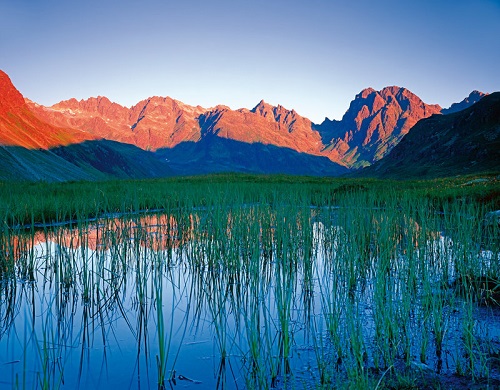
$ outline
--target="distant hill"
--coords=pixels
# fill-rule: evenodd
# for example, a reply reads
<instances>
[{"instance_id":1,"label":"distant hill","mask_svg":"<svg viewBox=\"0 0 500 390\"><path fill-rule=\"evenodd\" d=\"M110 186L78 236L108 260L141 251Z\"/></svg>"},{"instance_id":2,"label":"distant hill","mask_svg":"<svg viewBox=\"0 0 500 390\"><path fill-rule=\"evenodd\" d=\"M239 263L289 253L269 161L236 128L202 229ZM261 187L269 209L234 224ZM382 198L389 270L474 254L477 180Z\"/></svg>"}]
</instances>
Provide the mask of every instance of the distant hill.
<instances>
[{"instance_id":1,"label":"distant hill","mask_svg":"<svg viewBox=\"0 0 500 390\"><path fill-rule=\"evenodd\" d=\"M424 178L449 176L483 172L500 172L500 91L483 97L475 104L464 110L446 115L436 115L418 122L393 150L386 157L359 173L363 176L369 176L399 178L418 177Z\"/></svg>"},{"instance_id":2,"label":"distant hill","mask_svg":"<svg viewBox=\"0 0 500 390\"><path fill-rule=\"evenodd\" d=\"M443 114L449 114L461 111L471 106L476 103L482 98L487 95L485 93L475 90L474 90L465 99L458 103L453 103L448 109L444 109L440 112Z\"/></svg>"}]
</instances>

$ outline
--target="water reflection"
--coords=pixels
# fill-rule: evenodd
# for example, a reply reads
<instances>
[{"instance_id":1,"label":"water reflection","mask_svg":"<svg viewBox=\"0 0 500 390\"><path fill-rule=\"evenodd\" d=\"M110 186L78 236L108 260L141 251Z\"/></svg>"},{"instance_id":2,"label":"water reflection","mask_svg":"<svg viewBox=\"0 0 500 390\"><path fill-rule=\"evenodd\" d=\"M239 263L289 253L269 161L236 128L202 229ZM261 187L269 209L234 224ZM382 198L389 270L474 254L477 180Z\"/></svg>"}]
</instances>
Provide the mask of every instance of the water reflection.
<instances>
[{"instance_id":1,"label":"water reflection","mask_svg":"<svg viewBox=\"0 0 500 390\"><path fill-rule=\"evenodd\" d=\"M500 332L498 310L480 308L471 295L463 297L450 287L463 261L483 271L492 266L491 255L478 251L464 257L464 248L449 237L437 233L436 224L427 229L410 217L376 211L275 210L255 206L240 210L207 210L185 215L157 215L102 220L97 223L9 236L3 244L15 260L14 275L2 277L0 292L0 378L7 387L100 388L119 386L130 388L157 388L194 387L201 383L205 388L281 388L333 384L346 380L360 380L393 367L413 367L417 362L439 373L455 373L460 365L477 371L487 367L487 347L494 348ZM472 340L462 340L469 331Z\"/></svg>"}]
</instances>

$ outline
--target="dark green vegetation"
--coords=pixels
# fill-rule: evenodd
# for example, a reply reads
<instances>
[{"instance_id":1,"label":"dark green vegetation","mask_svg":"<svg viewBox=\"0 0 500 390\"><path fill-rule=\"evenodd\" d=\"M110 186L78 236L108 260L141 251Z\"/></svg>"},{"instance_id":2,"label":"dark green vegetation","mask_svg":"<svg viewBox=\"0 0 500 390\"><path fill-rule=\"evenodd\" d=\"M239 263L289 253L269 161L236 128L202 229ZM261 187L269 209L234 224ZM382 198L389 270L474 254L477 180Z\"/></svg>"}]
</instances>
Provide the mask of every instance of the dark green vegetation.
<instances>
[{"instance_id":1,"label":"dark green vegetation","mask_svg":"<svg viewBox=\"0 0 500 390\"><path fill-rule=\"evenodd\" d=\"M200 381L205 388L348 388L352 389L493 388L500 386L499 225L495 210L500 209L500 183L496 175L425 181L344 180L281 176L218 175L214 176L140 181L1 184L0 289L0 381L9 388L26 388L193 387ZM54 223L68 221L64 226L38 226L39 222Z\"/></svg>"},{"instance_id":2,"label":"dark green vegetation","mask_svg":"<svg viewBox=\"0 0 500 390\"><path fill-rule=\"evenodd\" d=\"M28 149L20 147L0 146L0 180L61 182L75 180L99 180L166 177L172 176L173 172L166 162L157 158L151 153L143 150L135 146L106 140L88 141L82 143L45 150L41 149Z\"/></svg>"},{"instance_id":3,"label":"dark green vegetation","mask_svg":"<svg viewBox=\"0 0 500 390\"><path fill-rule=\"evenodd\" d=\"M178 208L180 210L221 204L229 206L256 203L273 204L277 202L294 202L298 200L303 204L318 206L336 205L339 196L345 196L352 192L367 191L376 197L389 198L407 197L412 198L425 198L432 202L436 210L441 210L443 203L461 199L489 204L494 208L500 208L500 179L496 175L470 176L422 181L401 181L393 180L324 178L275 175L218 174L209 176L177 177L166 179L117 181L52 183L10 182L0 182L0 216L11 225L24 225L32 222L49 223L91 218L108 213L121 212L125 213L149 210Z\"/></svg>"},{"instance_id":4,"label":"dark green vegetation","mask_svg":"<svg viewBox=\"0 0 500 390\"><path fill-rule=\"evenodd\" d=\"M472 106L464 110L447 115L436 115L418 122L393 150L385 157L371 166L362 170L358 175L363 176L393 178L430 178L469 174L481 172L498 172L500 168L500 92L496 92L483 98Z\"/></svg>"}]
</instances>

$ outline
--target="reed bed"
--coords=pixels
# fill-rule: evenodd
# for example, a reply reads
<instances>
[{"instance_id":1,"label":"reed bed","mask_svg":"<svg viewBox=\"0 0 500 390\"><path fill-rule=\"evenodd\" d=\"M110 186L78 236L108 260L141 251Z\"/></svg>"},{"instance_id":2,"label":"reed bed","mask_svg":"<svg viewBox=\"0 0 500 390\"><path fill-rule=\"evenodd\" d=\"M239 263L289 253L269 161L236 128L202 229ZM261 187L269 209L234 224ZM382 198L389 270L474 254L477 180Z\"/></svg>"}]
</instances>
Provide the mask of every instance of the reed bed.
<instances>
[{"instance_id":1,"label":"reed bed","mask_svg":"<svg viewBox=\"0 0 500 390\"><path fill-rule=\"evenodd\" d=\"M0 384L9 388L106 388L114 386L166 388L202 384L209 388L231 389L236 388L417 388L426 386L464 388L475 382L494 387L500 384L500 339L499 228L484 218L499 205L497 179L469 184L470 178L427 182L389 182L277 177L221 176L198 179L113 183L24 184L15 190L0 186L2 220L0 240Z\"/></svg>"}]
</instances>

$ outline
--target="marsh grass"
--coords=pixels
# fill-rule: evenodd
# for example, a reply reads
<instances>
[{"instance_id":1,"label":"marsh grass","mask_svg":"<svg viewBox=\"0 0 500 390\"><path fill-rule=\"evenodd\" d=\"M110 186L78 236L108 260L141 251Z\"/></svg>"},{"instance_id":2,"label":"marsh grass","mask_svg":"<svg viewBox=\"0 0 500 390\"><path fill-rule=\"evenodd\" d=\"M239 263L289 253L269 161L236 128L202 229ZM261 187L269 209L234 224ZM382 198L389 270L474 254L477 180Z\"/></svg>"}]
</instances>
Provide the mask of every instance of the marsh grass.
<instances>
[{"instance_id":1,"label":"marsh grass","mask_svg":"<svg viewBox=\"0 0 500 390\"><path fill-rule=\"evenodd\" d=\"M0 346L0 372L12 388L69 388L93 384L103 388L128 380L127 387L166 387L199 382L214 388L378 388L420 384L457 374L494 384L500 377L494 355L500 326L495 298L499 271L498 226L483 223L485 214L498 206L497 181L464 186L466 178L424 182L389 182L219 175L203 179L97 183L23 184L16 188L0 187L2 223L0 241ZM207 332L212 347L203 350ZM214 368L208 375L205 365Z\"/></svg>"}]
</instances>

